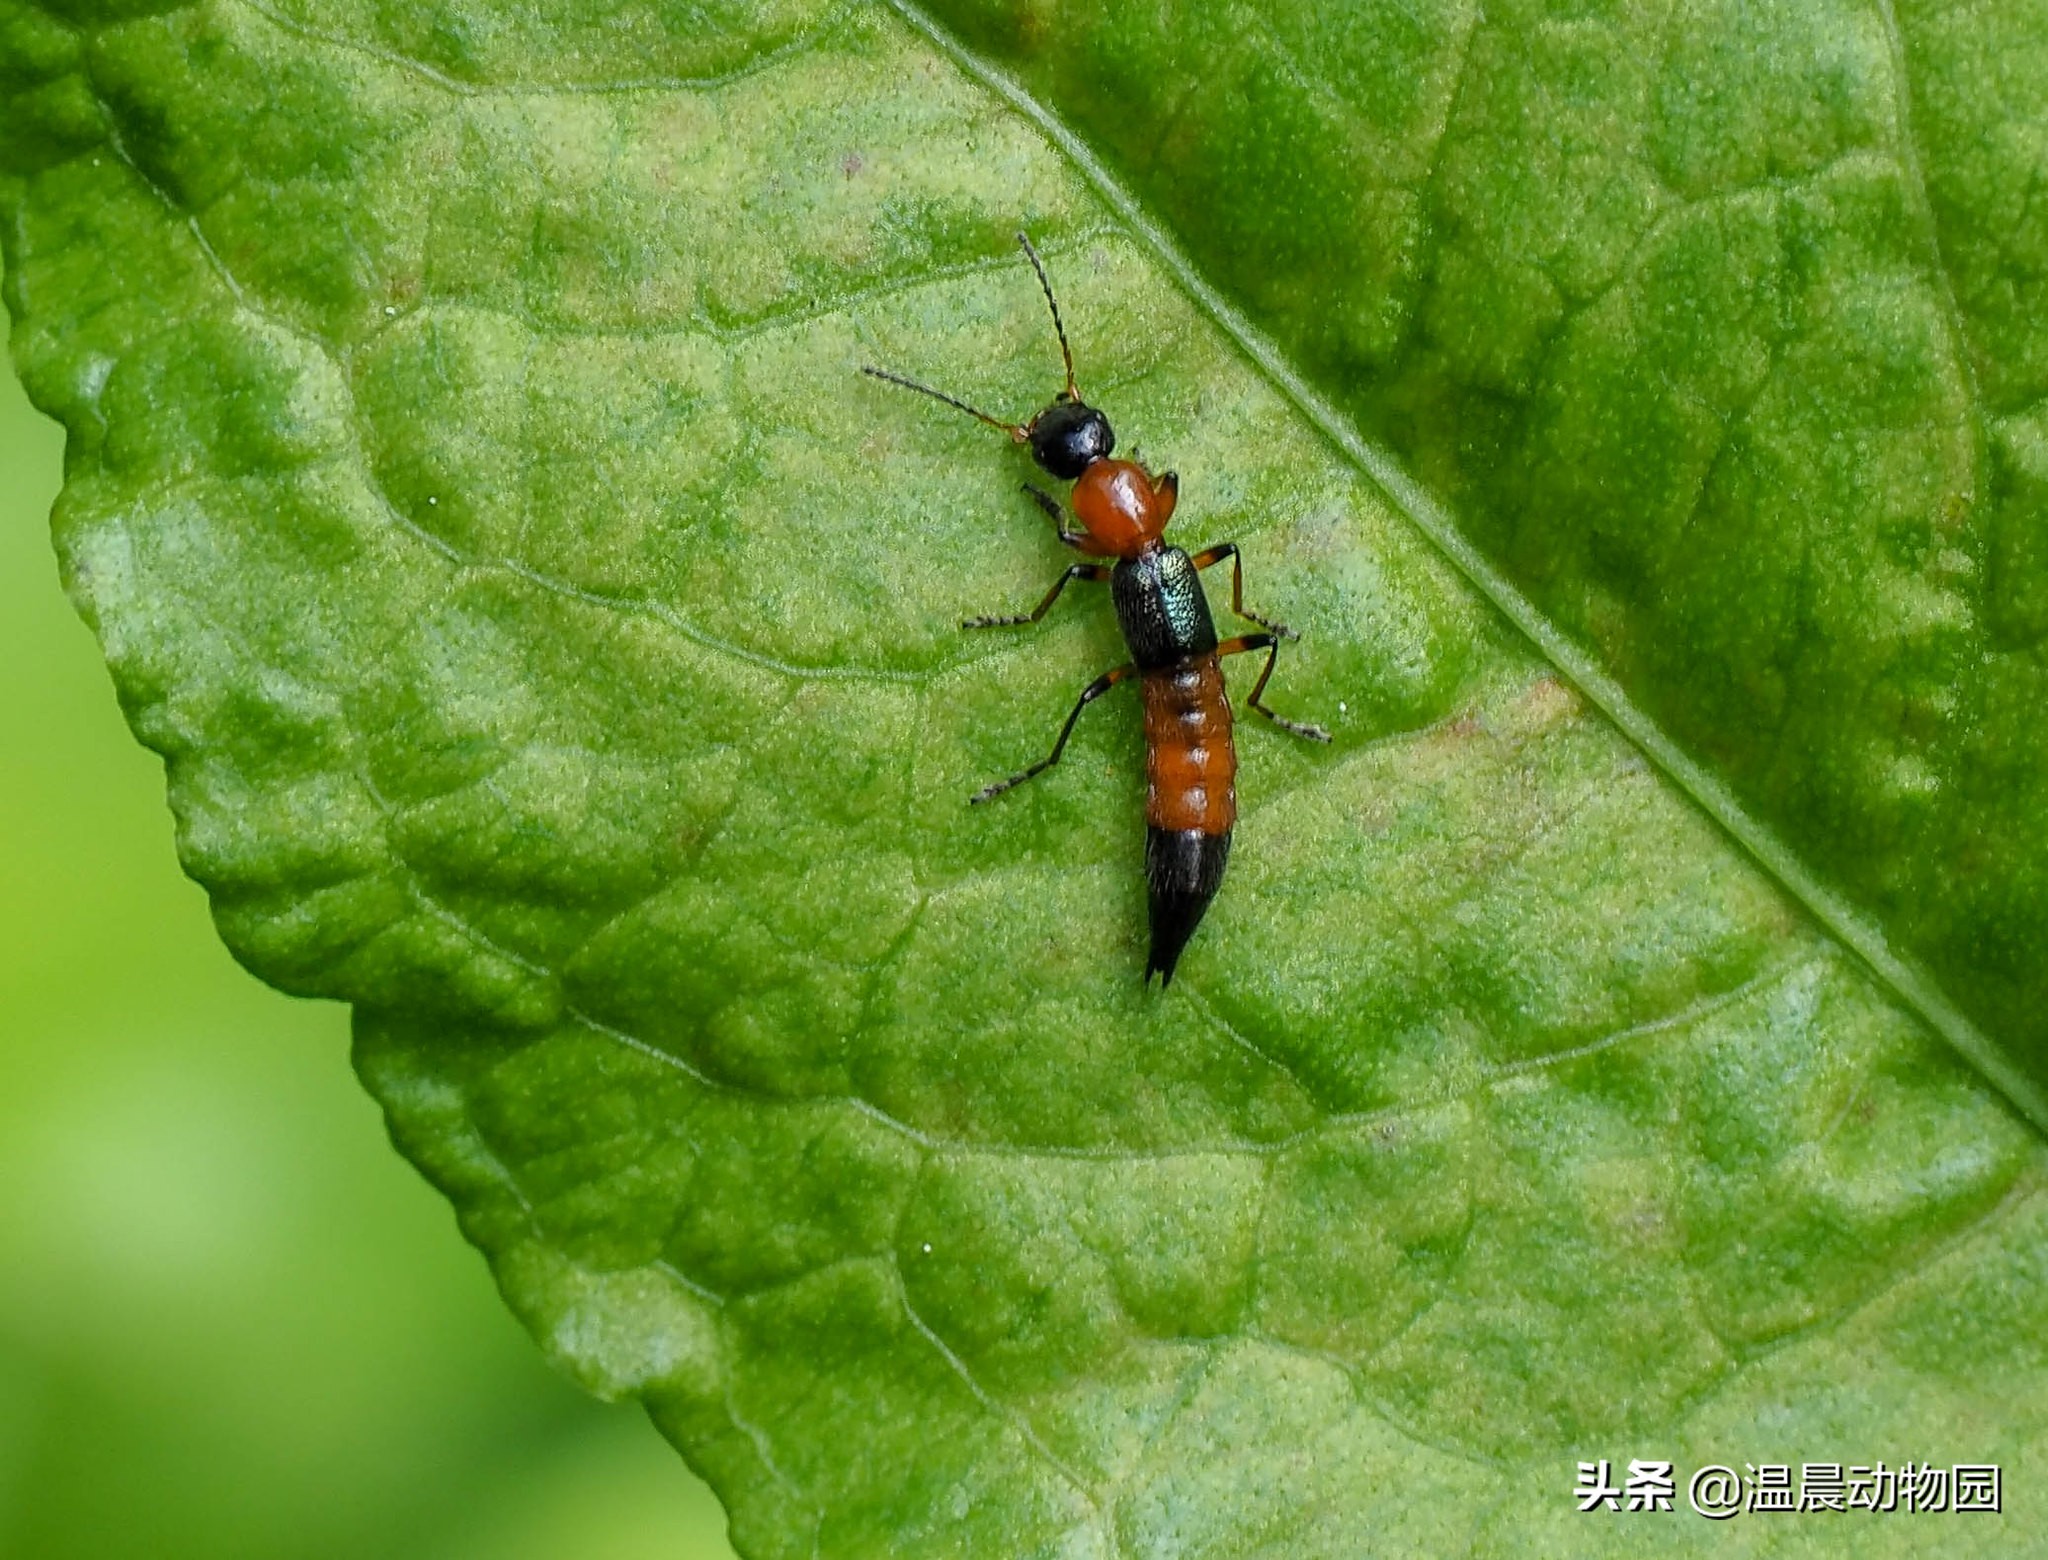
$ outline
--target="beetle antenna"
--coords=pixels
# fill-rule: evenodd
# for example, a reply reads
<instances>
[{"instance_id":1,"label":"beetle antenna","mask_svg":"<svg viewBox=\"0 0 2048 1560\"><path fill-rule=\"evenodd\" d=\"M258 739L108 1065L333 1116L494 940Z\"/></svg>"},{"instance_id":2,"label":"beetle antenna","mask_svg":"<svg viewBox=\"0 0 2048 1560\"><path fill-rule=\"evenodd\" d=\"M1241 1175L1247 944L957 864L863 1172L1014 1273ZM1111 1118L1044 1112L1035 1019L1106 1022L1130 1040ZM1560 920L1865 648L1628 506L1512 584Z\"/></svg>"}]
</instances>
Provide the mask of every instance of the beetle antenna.
<instances>
[{"instance_id":1,"label":"beetle antenna","mask_svg":"<svg viewBox=\"0 0 2048 1560\"><path fill-rule=\"evenodd\" d=\"M1026 430L1019 425L1005 422L941 391L903 376L871 366L863 366L861 372L894 385L926 395L966 413L1007 434L1015 441L1021 442L1026 436Z\"/></svg>"},{"instance_id":2,"label":"beetle antenna","mask_svg":"<svg viewBox=\"0 0 2048 1560\"><path fill-rule=\"evenodd\" d=\"M1072 355L1052 286L1039 256L1026 233L1020 230L1016 237L1034 268L1049 306L1062 353L1066 376L1065 399L1079 403L1080 397L1076 384Z\"/></svg>"}]
</instances>

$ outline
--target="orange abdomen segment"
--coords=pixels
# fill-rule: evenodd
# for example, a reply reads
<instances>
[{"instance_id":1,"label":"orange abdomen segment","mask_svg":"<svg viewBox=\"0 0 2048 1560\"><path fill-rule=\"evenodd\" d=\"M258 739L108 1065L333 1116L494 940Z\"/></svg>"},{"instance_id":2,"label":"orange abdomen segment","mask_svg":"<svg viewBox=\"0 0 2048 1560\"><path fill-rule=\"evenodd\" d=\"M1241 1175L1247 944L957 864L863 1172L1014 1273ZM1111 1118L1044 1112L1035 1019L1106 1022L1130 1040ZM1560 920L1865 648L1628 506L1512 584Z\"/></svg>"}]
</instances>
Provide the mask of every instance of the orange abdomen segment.
<instances>
[{"instance_id":1,"label":"orange abdomen segment","mask_svg":"<svg viewBox=\"0 0 2048 1560\"><path fill-rule=\"evenodd\" d=\"M1145 671L1142 682L1148 776L1147 823L1156 828L1227 835L1237 816L1234 784L1236 765L1232 736L1232 716L1217 655L1209 654L1175 667Z\"/></svg>"}]
</instances>

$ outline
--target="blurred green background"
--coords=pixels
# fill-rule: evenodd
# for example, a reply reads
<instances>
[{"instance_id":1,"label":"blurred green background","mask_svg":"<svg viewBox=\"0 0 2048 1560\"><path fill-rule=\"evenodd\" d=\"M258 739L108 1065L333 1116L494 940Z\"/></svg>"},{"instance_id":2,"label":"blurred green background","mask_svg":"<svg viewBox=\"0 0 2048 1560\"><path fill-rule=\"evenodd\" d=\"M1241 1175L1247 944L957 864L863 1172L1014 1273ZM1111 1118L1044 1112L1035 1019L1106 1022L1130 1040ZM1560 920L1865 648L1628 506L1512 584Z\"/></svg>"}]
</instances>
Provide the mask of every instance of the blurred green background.
<instances>
[{"instance_id":1,"label":"blurred green background","mask_svg":"<svg viewBox=\"0 0 2048 1560\"><path fill-rule=\"evenodd\" d=\"M59 590L46 519L60 476L62 433L29 407L9 367L0 367L0 1052L0 1555L15 1560L91 1557L437 1560L683 1560L728 1555L722 1511L634 1408L597 1405L553 1373L498 1301L481 1259L461 1241L447 1205L397 1157L348 1067L346 1011L277 995L234 966L212 932L203 895L177 869L159 762L128 737L93 642Z\"/></svg>"}]
</instances>

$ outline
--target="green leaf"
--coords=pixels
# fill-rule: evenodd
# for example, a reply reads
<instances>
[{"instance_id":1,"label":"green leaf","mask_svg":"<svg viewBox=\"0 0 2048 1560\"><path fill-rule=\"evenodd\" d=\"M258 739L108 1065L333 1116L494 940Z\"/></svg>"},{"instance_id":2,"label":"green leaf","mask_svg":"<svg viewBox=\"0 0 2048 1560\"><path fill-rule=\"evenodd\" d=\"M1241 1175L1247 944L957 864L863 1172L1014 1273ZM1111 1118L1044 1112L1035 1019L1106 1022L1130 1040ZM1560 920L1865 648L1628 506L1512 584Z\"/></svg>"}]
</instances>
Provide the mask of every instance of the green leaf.
<instances>
[{"instance_id":1,"label":"green leaf","mask_svg":"<svg viewBox=\"0 0 2048 1560\"><path fill-rule=\"evenodd\" d=\"M2040 1086L2048 1062L2048 589L2048 206L2035 198L2048 158L2048 3L2014 0L1958 8L1925 0L1711 0L1677 8L1626 0L1229 8L1132 0L932 1L989 61L1011 68L1168 225L1202 273L1250 314L1335 406L1412 470L1565 643L1611 675L1629 701L1884 930L1872 938L1923 960L1956 1005Z\"/></svg>"},{"instance_id":2,"label":"green leaf","mask_svg":"<svg viewBox=\"0 0 2048 1560\"><path fill-rule=\"evenodd\" d=\"M1587 1553L1726 1540L1697 1518L1577 1516L1575 1460L2003 1462L2009 1515L1853 1519L1872 1547L2015 1548L2048 1430L2042 1143L1945 1042L1985 1026L1976 1059L2029 1099L2039 1049L1996 982L2040 952L2023 851L1965 857L1957 831L2035 840L2025 734L1941 679L2003 676L1925 505L1958 493L1950 433L1982 412L1982 370L1928 401L1962 306L1921 308L1926 207L1856 136L1916 144L1860 95L1903 57L1888 13L1522 18L1396 10L1211 21L1033 10L958 19L979 48L1018 60L1035 98L910 11L208 4L29 8L7 0L0 187L16 360L72 436L58 550L140 738L165 754L182 853L239 957L281 987L354 1002L361 1074L545 1348L597 1392L635 1395L727 1500L746 1555L1345 1555ZM1228 883L1168 993L1144 991L1136 720L1112 698L1089 712L1061 769L970 813L966 794L1042 752L1075 690L1121 652L1105 602L1065 600L1036 631L963 637L961 616L1028 606L1066 560L1017 486L1029 464L979 425L854 374L884 362L1016 416L1057 383L1042 301L1009 236L1025 226L1048 255L1088 392L1183 486L1182 539L1244 543L1250 601L1299 627L1268 695L1337 734L1327 751L1242 727L1244 813ZM1738 431L1688 508L1659 500L1696 415ZM1960 985L1942 942L1977 894L2016 904ZM1808 1544L1806 1518L1738 1523L1754 1553ZM1599 150L1653 146L1662 182L1608 176ZM1935 980L1889 953L1881 924L1927 954ZM1935 526L1980 525L1990 479ZM1904 911L1948 861L1953 893Z\"/></svg>"}]
</instances>

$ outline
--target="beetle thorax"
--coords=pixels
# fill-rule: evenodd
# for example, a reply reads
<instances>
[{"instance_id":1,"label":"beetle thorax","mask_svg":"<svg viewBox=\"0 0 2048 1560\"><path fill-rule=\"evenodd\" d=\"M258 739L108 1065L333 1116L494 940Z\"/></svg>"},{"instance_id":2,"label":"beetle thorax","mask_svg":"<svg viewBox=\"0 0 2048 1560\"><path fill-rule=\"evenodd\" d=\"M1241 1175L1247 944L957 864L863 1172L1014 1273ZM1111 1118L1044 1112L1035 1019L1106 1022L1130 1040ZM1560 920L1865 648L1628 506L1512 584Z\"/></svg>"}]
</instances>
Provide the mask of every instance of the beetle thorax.
<instances>
[{"instance_id":1,"label":"beetle thorax","mask_svg":"<svg viewBox=\"0 0 2048 1560\"><path fill-rule=\"evenodd\" d=\"M1077 479L1071 495L1072 508L1089 535L1088 551L1104 556L1134 557L1157 542L1172 513L1177 495L1172 484L1157 479L1135 462L1107 459L1094 462Z\"/></svg>"}]
</instances>

